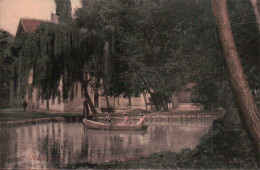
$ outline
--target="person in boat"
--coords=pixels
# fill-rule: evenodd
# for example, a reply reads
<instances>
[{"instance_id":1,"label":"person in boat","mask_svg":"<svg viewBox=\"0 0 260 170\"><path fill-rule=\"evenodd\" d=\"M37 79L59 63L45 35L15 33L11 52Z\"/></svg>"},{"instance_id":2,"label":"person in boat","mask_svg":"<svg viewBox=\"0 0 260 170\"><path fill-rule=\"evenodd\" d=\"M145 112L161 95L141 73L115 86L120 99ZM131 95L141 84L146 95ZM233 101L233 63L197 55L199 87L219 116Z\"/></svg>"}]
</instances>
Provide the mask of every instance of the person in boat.
<instances>
[{"instance_id":1,"label":"person in boat","mask_svg":"<svg viewBox=\"0 0 260 170\"><path fill-rule=\"evenodd\" d=\"M111 114L110 112L109 114L106 118L105 120L107 124L111 124L111 119L112 121Z\"/></svg>"},{"instance_id":2,"label":"person in boat","mask_svg":"<svg viewBox=\"0 0 260 170\"><path fill-rule=\"evenodd\" d=\"M139 125L144 125L145 124L145 120L146 118L141 112L140 114L140 119L139 123L136 124Z\"/></svg>"},{"instance_id":3,"label":"person in boat","mask_svg":"<svg viewBox=\"0 0 260 170\"><path fill-rule=\"evenodd\" d=\"M122 126L129 126L130 124L129 119L126 112L123 113L124 117L124 120L120 123L117 125Z\"/></svg>"}]
</instances>

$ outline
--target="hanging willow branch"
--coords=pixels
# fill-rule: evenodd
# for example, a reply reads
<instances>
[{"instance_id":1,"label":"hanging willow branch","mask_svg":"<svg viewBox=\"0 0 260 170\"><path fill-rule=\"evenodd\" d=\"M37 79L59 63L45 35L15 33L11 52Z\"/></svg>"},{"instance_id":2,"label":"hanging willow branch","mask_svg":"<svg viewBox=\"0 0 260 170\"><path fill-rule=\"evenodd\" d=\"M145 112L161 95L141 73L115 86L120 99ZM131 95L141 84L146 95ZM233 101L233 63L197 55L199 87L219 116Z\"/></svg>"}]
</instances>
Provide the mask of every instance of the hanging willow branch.
<instances>
[{"instance_id":1,"label":"hanging willow branch","mask_svg":"<svg viewBox=\"0 0 260 170\"><path fill-rule=\"evenodd\" d=\"M37 34L30 34L22 47L20 58L22 64L27 71L33 69L34 73L33 78L33 85L38 87L43 90L39 94L44 94L43 98L47 99L58 94L57 88L58 89L60 80L62 77L63 87L63 98L65 99L69 97L69 93L70 91L73 99L73 90L74 84L81 81L84 73L94 72L96 77L100 77L102 76L97 76L103 72L96 68L103 69L99 67L103 53L102 55L103 38L94 31L81 30L67 25L62 25L50 24L42 24L38 29Z\"/></svg>"}]
</instances>

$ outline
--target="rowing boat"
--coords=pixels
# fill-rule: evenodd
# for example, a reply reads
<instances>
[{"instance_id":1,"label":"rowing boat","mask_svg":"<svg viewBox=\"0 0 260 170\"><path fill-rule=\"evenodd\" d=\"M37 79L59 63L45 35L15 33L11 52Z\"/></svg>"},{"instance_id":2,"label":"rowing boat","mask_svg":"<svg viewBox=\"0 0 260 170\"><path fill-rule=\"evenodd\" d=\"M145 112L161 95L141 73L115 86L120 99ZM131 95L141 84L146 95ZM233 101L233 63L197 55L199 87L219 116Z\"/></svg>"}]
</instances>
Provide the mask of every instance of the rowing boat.
<instances>
[{"instance_id":1,"label":"rowing boat","mask_svg":"<svg viewBox=\"0 0 260 170\"><path fill-rule=\"evenodd\" d=\"M115 130L132 131L138 131L147 130L148 126L149 125L131 125L127 126L111 125L102 123L89 120L85 119L83 119L83 123L89 128L93 129L106 130Z\"/></svg>"}]
</instances>

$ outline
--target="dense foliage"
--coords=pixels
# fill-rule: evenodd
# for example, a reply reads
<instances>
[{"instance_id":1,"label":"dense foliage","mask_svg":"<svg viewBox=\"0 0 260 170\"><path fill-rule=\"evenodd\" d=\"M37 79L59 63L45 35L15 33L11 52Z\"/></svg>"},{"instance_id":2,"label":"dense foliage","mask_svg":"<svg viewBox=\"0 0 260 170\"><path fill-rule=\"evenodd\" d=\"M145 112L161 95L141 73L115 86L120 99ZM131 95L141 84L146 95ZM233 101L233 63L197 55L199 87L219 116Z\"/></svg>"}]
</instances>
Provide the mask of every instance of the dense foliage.
<instances>
[{"instance_id":1,"label":"dense foliage","mask_svg":"<svg viewBox=\"0 0 260 170\"><path fill-rule=\"evenodd\" d=\"M56 5L56 13L59 17L60 22L63 23L68 23L72 21L71 15L72 7L71 9L71 4L70 0L54 0Z\"/></svg>"},{"instance_id":2,"label":"dense foliage","mask_svg":"<svg viewBox=\"0 0 260 170\"><path fill-rule=\"evenodd\" d=\"M211 8L210 0L189 1L177 0L174 1L166 0L161 1L145 1L149 3L139 4L134 1L116 1L117 3L102 4L96 3L94 7L88 6L87 2L83 1L83 7L77 11L77 16L76 21L80 27L100 29L107 25L111 24L115 25L115 53L117 54L119 62L126 69L120 70L119 76L122 81L123 92L129 97L144 91L150 93L151 101L157 108L164 107L173 91L189 82L197 82L197 92L194 96L194 102L199 102L204 104L207 109L222 107L228 108L233 107L233 99L227 79L221 44L220 44ZM231 22L239 53L242 59L252 90L259 87L259 45L259 41L255 18L252 7L248 1L242 0L237 1L229 1Z\"/></svg>"},{"instance_id":3,"label":"dense foliage","mask_svg":"<svg viewBox=\"0 0 260 170\"><path fill-rule=\"evenodd\" d=\"M0 108L5 107L7 107L9 104L9 89L10 81L12 77L12 69L11 64L12 64L14 60L12 56L11 58L10 51L10 49L11 45L14 40L14 38L11 34L6 31L2 30L0 30L0 99Z\"/></svg>"},{"instance_id":4,"label":"dense foliage","mask_svg":"<svg viewBox=\"0 0 260 170\"><path fill-rule=\"evenodd\" d=\"M122 94L127 97L136 96L142 93L149 93L151 97L150 101L158 111L161 107L166 111L171 94L179 87L191 82L197 82L197 92L193 95L194 102L201 102L208 109L219 107L233 108L233 99L227 79L225 65L222 55L222 49L215 26L210 0L198 0L194 1L178 0L146 1L142 3L132 0L121 0L105 2L96 1L93 5L83 0L82 5L76 12L76 18L71 25L65 25L43 24L38 30L36 34L30 35L18 47L14 48L14 54L20 53L20 58L25 68L34 68L34 85L40 87L45 98L49 98L57 93L57 89L61 76L63 80L64 99L66 98L76 82L82 82L85 73L95 76L94 84L90 84L94 88L102 88L104 96L117 96ZM259 39L253 11L249 1L244 0L229 1L231 23L239 54L242 59L251 89L259 89ZM67 6L63 11L69 11ZM61 9L57 4L57 9Z\"/></svg>"},{"instance_id":5,"label":"dense foliage","mask_svg":"<svg viewBox=\"0 0 260 170\"><path fill-rule=\"evenodd\" d=\"M41 93L44 98L48 99L52 96L56 95L61 78L63 82L63 97L68 99L68 94L73 87L76 82L80 82L82 80L84 72L86 72L95 66L90 67L86 67L84 63L88 64L88 62L94 57L96 49L95 51L87 50L88 48L95 49L91 46L93 42L94 43L98 44L98 38L95 37L95 33L82 30L80 31L76 28L69 26L53 24L42 24L38 29L36 34L31 34L27 35L26 41L22 46L20 53L19 59L22 64L23 62L23 71L28 73L30 69L34 69L33 81L33 85L42 89Z\"/></svg>"}]
</instances>

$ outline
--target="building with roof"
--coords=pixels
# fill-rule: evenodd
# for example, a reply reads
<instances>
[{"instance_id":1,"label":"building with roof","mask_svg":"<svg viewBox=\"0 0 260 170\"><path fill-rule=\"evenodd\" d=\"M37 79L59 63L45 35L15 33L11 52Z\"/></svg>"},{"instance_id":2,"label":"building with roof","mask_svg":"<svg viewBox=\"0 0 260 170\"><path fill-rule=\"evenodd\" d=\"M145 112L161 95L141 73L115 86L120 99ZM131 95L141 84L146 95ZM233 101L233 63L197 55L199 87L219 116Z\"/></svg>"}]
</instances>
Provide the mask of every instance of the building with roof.
<instances>
[{"instance_id":1,"label":"building with roof","mask_svg":"<svg viewBox=\"0 0 260 170\"><path fill-rule=\"evenodd\" d=\"M28 18L21 18L19 22L16 34L17 39L21 34L26 33L36 33L37 28L43 23L53 23L58 24L59 22L59 16L55 14L51 13L51 20L43 20Z\"/></svg>"},{"instance_id":2,"label":"building with roof","mask_svg":"<svg viewBox=\"0 0 260 170\"><path fill-rule=\"evenodd\" d=\"M51 21L40 20L36 19L22 18L19 23L16 35L16 37L18 37L23 33L35 33L37 29L40 25L40 24L49 22Z\"/></svg>"}]
</instances>

